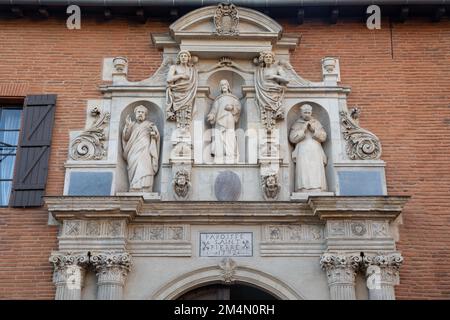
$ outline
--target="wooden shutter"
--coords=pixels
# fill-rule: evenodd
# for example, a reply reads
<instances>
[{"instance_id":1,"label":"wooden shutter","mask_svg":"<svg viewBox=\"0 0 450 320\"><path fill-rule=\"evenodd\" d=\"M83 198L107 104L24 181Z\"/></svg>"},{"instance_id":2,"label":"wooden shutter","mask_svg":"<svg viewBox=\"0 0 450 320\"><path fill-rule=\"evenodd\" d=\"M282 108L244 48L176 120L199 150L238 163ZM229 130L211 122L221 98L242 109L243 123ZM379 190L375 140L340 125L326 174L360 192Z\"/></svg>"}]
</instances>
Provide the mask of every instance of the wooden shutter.
<instances>
[{"instance_id":1,"label":"wooden shutter","mask_svg":"<svg viewBox=\"0 0 450 320\"><path fill-rule=\"evenodd\" d=\"M48 171L48 163L50 154L51 138L55 111L56 95L31 95L26 97L24 105L20 140L17 154L10 206L17 207L42 206Z\"/></svg>"}]
</instances>

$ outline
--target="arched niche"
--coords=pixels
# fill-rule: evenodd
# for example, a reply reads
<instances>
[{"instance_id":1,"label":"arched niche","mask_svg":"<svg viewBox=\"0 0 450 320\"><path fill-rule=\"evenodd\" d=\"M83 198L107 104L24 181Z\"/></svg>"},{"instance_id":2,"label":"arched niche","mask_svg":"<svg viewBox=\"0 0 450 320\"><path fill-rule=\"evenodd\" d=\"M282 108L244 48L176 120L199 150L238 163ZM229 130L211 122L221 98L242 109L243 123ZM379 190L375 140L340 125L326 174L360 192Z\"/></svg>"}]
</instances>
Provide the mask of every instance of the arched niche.
<instances>
[{"instance_id":1,"label":"arched niche","mask_svg":"<svg viewBox=\"0 0 450 320\"><path fill-rule=\"evenodd\" d=\"M245 84L245 79L238 73L231 70L219 70L210 74L207 79L207 83L210 88L210 99L207 114L210 112L215 98L219 96L221 92L219 85L220 81L224 79L228 81L230 85L231 91L239 100L241 104L241 111L239 121L235 125L239 155L239 163L246 163L246 139L245 134L247 130L247 117L246 98L242 88ZM210 156L211 144L211 135L213 127L205 118L205 127L208 133L205 138L206 140L206 148L204 148L204 158L208 162L212 162L215 160Z\"/></svg>"},{"instance_id":2,"label":"arched niche","mask_svg":"<svg viewBox=\"0 0 450 320\"><path fill-rule=\"evenodd\" d=\"M154 176L153 192L161 193L161 172L162 156L164 137L164 117L161 108L149 101L143 100L138 100L125 107L122 112L120 118L118 150L119 157L118 158L118 165L120 178L127 182L120 185L126 186L126 190L116 190L120 192L127 192L129 187L127 168L127 164L123 156L122 135L125 122L128 115L131 115L132 120L135 121L134 109L138 106L142 105L146 107L148 111L147 120L155 123L160 134L159 166L158 173Z\"/></svg>"},{"instance_id":3,"label":"arched niche","mask_svg":"<svg viewBox=\"0 0 450 320\"><path fill-rule=\"evenodd\" d=\"M287 130L288 151L289 167L289 175L290 179L289 183L291 194L294 190L295 186L295 165L296 165L292 159L292 152L294 151L295 145L289 142L289 135L292 125L300 118L301 114L300 108L306 104L312 105L312 116L321 123L327 134L327 140L321 144L327 157L327 165L325 169L327 180L328 191L334 191L332 182L333 172L332 146L331 133L330 118L325 108L316 103L308 101L302 101L292 106L288 111L286 120Z\"/></svg>"}]
</instances>

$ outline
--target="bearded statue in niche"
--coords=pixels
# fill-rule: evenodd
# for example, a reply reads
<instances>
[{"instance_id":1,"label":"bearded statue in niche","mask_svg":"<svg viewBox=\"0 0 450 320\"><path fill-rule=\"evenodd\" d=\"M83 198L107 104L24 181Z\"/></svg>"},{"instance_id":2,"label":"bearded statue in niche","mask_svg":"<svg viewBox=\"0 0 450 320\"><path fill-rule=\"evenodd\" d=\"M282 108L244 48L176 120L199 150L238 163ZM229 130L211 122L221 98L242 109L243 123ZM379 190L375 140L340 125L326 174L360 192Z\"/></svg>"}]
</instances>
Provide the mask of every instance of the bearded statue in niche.
<instances>
[{"instance_id":1,"label":"bearded statue in niche","mask_svg":"<svg viewBox=\"0 0 450 320\"><path fill-rule=\"evenodd\" d=\"M189 172L183 169L177 171L174 178L172 183L175 194L176 199L183 199L187 198L188 195L191 187L190 176Z\"/></svg>"},{"instance_id":2,"label":"bearded statue in niche","mask_svg":"<svg viewBox=\"0 0 450 320\"><path fill-rule=\"evenodd\" d=\"M136 121L133 121L130 115L127 116L122 135L123 156L127 163L129 183L129 192L144 192L148 193L152 192L153 187L154 177L158 171L160 136L158 129L154 123L146 120L148 110L145 106L142 105L135 107L134 112Z\"/></svg>"},{"instance_id":3,"label":"bearded statue in niche","mask_svg":"<svg viewBox=\"0 0 450 320\"><path fill-rule=\"evenodd\" d=\"M324 129L319 121L312 117L312 105L305 104L301 108L301 116L293 125L290 130L289 137L289 141L296 145L292 155L293 160L296 164L295 175L295 192L323 192L327 190L327 185L325 171L325 167L327 163L327 158L322 147L322 143L326 141L327 135Z\"/></svg>"},{"instance_id":4,"label":"bearded statue in niche","mask_svg":"<svg viewBox=\"0 0 450 320\"><path fill-rule=\"evenodd\" d=\"M273 174L266 175L262 177L262 186L264 198L267 200L274 200L278 197L281 186L278 181L278 177L277 174L273 173Z\"/></svg>"}]
</instances>

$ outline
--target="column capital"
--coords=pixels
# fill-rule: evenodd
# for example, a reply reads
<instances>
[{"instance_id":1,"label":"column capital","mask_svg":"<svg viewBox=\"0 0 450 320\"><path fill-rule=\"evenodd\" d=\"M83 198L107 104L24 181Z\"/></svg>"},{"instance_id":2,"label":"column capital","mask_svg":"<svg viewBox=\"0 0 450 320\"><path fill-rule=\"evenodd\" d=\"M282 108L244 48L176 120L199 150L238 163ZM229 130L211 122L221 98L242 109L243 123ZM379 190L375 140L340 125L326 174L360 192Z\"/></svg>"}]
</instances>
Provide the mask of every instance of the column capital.
<instances>
[{"instance_id":1,"label":"column capital","mask_svg":"<svg viewBox=\"0 0 450 320\"><path fill-rule=\"evenodd\" d=\"M362 260L361 256L353 254L337 253L324 253L321 257L320 262L321 268L328 271L329 270L338 268L341 269L347 268L353 270L355 273L359 268Z\"/></svg>"},{"instance_id":2,"label":"column capital","mask_svg":"<svg viewBox=\"0 0 450 320\"><path fill-rule=\"evenodd\" d=\"M64 269L70 266L86 267L89 262L89 257L87 252L52 252L48 261L53 264L54 268L59 270Z\"/></svg>"},{"instance_id":3,"label":"column capital","mask_svg":"<svg viewBox=\"0 0 450 320\"><path fill-rule=\"evenodd\" d=\"M117 284L123 286L125 282L126 277L131 267L131 255L126 252L94 252L91 256L91 262L95 269L98 276L99 285L104 284Z\"/></svg>"},{"instance_id":4,"label":"column capital","mask_svg":"<svg viewBox=\"0 0 450 320\"><path fill-rule=\"evenodd\" d=\"M400 253L395 252L395 253L380 254L372 255L368 255L363 257L363 265L366 269L370 266L377 266L381 268L391 268L394 270L398 271L403 263L404 260Z\"/></svg>"}]
</instances>

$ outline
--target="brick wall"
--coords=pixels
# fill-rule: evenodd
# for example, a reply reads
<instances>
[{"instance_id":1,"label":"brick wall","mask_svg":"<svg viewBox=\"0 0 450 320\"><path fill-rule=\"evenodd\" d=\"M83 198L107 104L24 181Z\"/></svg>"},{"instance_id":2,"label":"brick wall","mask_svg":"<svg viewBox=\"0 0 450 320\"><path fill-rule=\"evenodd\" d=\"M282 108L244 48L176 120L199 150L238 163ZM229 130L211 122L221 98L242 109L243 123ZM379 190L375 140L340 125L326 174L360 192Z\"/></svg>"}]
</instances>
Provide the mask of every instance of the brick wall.
<instances>
[{"instance_id":1,"label":"brick wall","mask_svg":"<svg viewBox=\"0 0 450 320\"><path fill-rule=\"evenodd\" d=\"M382 140L383 152L382 159L387 162L386 170L389 194L413 196L404 211L398 246L406 260L401 270L401 285L397 287L397 298L450 298L450 252L450 107L450 20L435 24L426 21L414 20L401 24L395 24L391 30L385 20L381 30L369 31L362 22L347 21L332 25L316 21L308 21L300 26L281 20L286 32L302 34L301 46L292 54L292 64L299 74L308 80L317 81L321 79L320 59L326 55L340 58L342 83L352 88L348 106L358 105L363 111L360 120L361 125L375 133ZM84 128L86 99L102 98L99 90L103 58L123 55L129 58L129 80L141 80L152 74L160 64L161 55L150 43L150 32L167 32L168 22L151 21L144 25L119 19L106 22L98 22L94 19L83 19L81 30L68 31L62 18L37 21L21 19L17 20L0 20L0 85L4 88L12 82L27 90L27 94L56 93L58 97L47 191L47 195L61 195L63 190L64 166L67 156L69 131ZM0 298L53 298L52 269L47 261L51 250L57 249L57 229L47 225L47 213L45 209L24 210L0 208Z\"/></svg>"}]
</instances>

